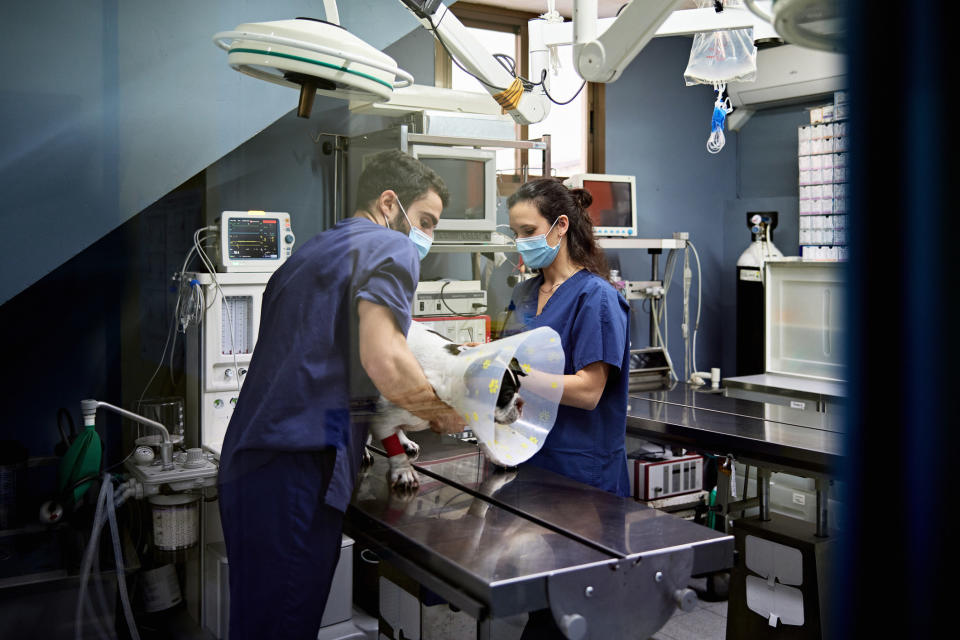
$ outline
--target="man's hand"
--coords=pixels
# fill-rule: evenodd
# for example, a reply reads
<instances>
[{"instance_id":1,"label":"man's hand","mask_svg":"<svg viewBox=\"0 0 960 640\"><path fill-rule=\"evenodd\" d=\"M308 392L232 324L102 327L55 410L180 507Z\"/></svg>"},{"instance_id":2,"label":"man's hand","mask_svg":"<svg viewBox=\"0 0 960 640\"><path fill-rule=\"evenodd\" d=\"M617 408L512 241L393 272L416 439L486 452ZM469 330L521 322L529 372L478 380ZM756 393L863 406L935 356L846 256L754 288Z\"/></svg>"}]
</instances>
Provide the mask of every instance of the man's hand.
<instances>
[{"instance_id":1,"label":"man's hand","mask_svg":"<svg viewBox=\"0 0 960 640\"><path fill-rule=\"evenodd\" d=\"M447 405L443 405L447 408L440 411L430 421L430 429L436 432L444 434L459 433L463 431L466 423L463 417Z\"/></svg>"}]
</instances>

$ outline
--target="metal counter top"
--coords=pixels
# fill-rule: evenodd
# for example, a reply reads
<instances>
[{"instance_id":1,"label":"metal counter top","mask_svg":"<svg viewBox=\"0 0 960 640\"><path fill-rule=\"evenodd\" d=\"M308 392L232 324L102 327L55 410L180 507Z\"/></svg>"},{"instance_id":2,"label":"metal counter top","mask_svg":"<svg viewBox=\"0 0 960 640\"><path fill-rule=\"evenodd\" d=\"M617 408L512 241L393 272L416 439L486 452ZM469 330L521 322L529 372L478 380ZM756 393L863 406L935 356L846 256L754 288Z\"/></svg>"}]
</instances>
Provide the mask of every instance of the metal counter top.
<instances>
[{"instance_id":1,"label":"metal counter top","mask_svg":"<svg viewBox=\"0 0 960 640\"><path fill-rule=\"evenodd\" d=\"M386 553L391 562L456 606L479 618L501 617L548 607L582 612L595 630L614 621L601 621L600 609L642 619L629 621L631 626L650 624L651 636L669 617L676 605L654 607L658 595L684 588L689 576L727 569L733 564L733 537L533 467L505 470L489 463L474 446L428 432L412 435L423 447L415 464L422 482L416 494L405 496L390 492L386 480L388 462L377 454L374 465L362 474L346 519L348 534ZM623 601L649 591L653 613ZM588 603L581 602L586 586L597 591ZM669 579L658 585L652 577L658 570ZM577 603L571 604L570 594L576 594Z\"/></svg>"},{"instance_id":2,"label":"metal counter top","mask_svg":"<svg viewBox=\"0 0 960 640\"><path fill-rule=\"evenodd\" d=\"M810 477L834 475L842 461L842 415L792 409L786 406L749 401L701 391L682 383L669 390L632 394L628 406L627 433L659 442L751 459L772 467Z\"/></svg>"},{"instance_id":3,"label":"metal counter top","mask_svg":"<svg viewBox=\"0 0 960 640\"><path fill-rule=\"evenodd\" d=\"M841 399L846 397L845 384L841 382L815 379L791 375L772 373L760 374L727 378L722 379L725 387L733 387L770 393L788 391L798 395L804 395L813 399L824 398Z\"/></svg>"}]
</instances>

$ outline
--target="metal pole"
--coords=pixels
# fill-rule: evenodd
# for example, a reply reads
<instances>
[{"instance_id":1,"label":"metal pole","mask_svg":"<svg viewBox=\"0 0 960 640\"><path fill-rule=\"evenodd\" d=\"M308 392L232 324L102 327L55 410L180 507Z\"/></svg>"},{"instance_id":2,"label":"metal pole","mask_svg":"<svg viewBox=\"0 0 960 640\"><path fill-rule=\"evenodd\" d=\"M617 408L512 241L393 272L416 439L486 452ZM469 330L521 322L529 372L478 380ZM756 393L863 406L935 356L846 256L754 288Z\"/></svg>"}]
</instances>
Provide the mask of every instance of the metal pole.
<instances>
[{"instance_id":1,"label":"metal pole","mask_svg":"<svg viewBox=\"0 0 960 640\"><path fill-rule=\"evenodd\" d=\"M749 484L750 469L750 465L745 465L745 475L743 495L745 501L747 496L747 491ZM745 509L741 513L741 518L745 517Z\"/></svg>"},{"instance_id":2,"label":"metal pole","mask_svg":"<svg viewBox=\"0 0 960 640\"><path fill-rule=\"evenodd\" d=\"M102 408L112 411L132 421L153 427L161 432L162 439L161 448L162 470L169 470L173 468L172 456L173 445L167 428L162 424L108 403L91 399L81 400L82 415L86 418L88 416L95 416L97 409Z\"/></svg>"},{"instance_id":3,"label":"metal pole","mask_svg":"<svg viewBox=\"0 0 960 640\"><path fill-rule=\"evenodd\" d=\"M768 470L758 467L757 470L757 491L759 503L759 519L762 521L770 521L770 485L769 487L770 473Z\"/></svg>"},{"instance_id":4,"label":"metal pole","mask_svg":"<svg viewBox=\"0 0 960 640\"><path fill-rule=\"evenodd\" d=\"M477 619L476 632L476 640L493 640L492 629L492 619L488 616L485 615Z\"/></svg>"},{"instance_id":5,"label":"metal pole","mask_svg":"<svg viewBox=\"0 0 960 640\"><path fill-rule=\"evenodd\" d=\"M659 278L659 256L663 250L660 249L649 249L648 252L651 256L652 267L651 270L651 281L656 282ZM651 299L650 311L649 314L650 318L649 333L649 343L651 347L656 345L656 316L654 312L654 306ZM665 297L661 300L661 304L665 304Z\"/></svg>"},{"instance_id":6,"label":"metal pole","mask_svg":"<svg viewBox=\"0 0 960 640\"><path fill-rule=\"evenodd\" d=\"M720 507L720 512L715 515L715 518L721 518L723 525L722 531L726 533L729 529L729 523L728 519L730 498L730 482L728 477L720 469L721 463L718 459L717 464L717 503Z\"/></svg>"},{"instance_id":7,"label":"metal pole","mask_svg":"<svg viewBox=\"0 0 960 640\"><path fill-rule=\"evenodd\" d=\"M816 491L817 510L816 537L829 537L828 518L829 481L825 479L816 479L815 483Z\"/></svg>"},{"instance_id":8,"label":"metal pole","mask_svg":"<svg viewBox=\"0 0 960 640\"><path fill-rule=\"evenodd\" d=\"M335 187L334 202L334 219L333 224L346 217L346 205L344 201L345 190L343 189L344 185L344 149L341 143L341 138L339 135L335 137L335 152L334 156L335 170L335 174L334 183Z\"/></svg>"},{"instance_id":9,"label":"metal pole","mask_svg":"<svg viewBox=\"0 0 960 640\"><path fill-rule=\"evenodd\" d=\"M551 148L551 134L544 134L541 139L545 144L543 152L543 177L550 177L552 171Z\"/></svg>"}]
</instances>

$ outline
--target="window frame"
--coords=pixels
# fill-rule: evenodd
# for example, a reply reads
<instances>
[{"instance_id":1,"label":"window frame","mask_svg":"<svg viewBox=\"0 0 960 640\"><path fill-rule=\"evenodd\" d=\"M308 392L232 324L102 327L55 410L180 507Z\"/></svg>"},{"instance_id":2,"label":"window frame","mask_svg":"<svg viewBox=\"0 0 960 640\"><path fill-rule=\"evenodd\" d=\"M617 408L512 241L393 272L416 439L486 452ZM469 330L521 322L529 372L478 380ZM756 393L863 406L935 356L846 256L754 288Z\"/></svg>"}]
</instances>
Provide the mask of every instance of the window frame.
<instances>
[{"instance_id":1,"label":"window frame","mask_svg":"<svg viewBox=\"0 0 960 640\"><path fill-rule=\"evenodd\" d=\"M516 34L518 46L513 57L519 62L521 76L528 77L529 63L527 56L529 45L528 22L539 15L512 9L475 4L459 1L447 8L466 26ZM605 84L588 82L584 90L586 94L586 127L587 173L605 173ZM452 83L452 61L440 44L434 38L435 86L449 88ZM520 175L529 175L528 150L517 150L516 166ZM526 140L529 134L528 126L520 125L518 133L519 139Z\"/></svg>"}]
</instances>

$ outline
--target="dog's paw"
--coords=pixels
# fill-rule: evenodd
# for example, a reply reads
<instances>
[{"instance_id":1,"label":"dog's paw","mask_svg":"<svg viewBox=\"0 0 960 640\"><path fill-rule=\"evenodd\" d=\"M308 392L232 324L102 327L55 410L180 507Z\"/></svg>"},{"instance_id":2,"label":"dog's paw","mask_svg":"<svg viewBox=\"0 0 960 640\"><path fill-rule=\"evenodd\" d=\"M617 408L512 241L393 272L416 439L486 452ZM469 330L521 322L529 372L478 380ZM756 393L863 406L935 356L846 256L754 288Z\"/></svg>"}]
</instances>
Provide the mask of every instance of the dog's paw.
<instances>
[{"instance_id":1,"label":"dog's paw","mask_svg":"<svg viewBox=\"0 0 960 640\"><path fill-rule=\"evenodd\" d=\"M419 488L419 479L416 471L412 468L393 470L389 471L389 480L391 488L396 491L403 492L412 492Z\"/></svg>"},{"instance_id":2,"label":"dog's paw","mask_svg":"<svg viewBox=\"0 0 960 640\"><path fill-rule=\"evenodd\" d=\"M414 460L419 456L420 450L420 446L416 443L411 440L407 439L403 444L404 450L409 459Z\"/></svg>"},{"instance_id":3,"label":"dog's paw","mask_svg":"<svg viewBox=\"0 0 960 640\"><path fill-rule=\"evenodd\" d=\"M361 470L365 470L370 468L374 464L373 454L365 447L364 447L361 460Z\"/></svg>"},{"instance_id":4,"label":"dog's paw","mask_svg":"<svg viewBox=\"0 0 960 640\"><path fill-rule=\"evenodd\" d=\"M417 473L409 463L408 459L404 456L397 455L390 458L390 468L388 474L388 482L392 490L402 492L412 492L419 488L419 479Z\"/></svg>"}]
</instances>

